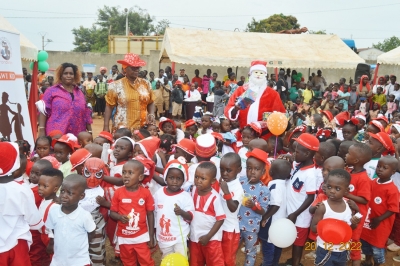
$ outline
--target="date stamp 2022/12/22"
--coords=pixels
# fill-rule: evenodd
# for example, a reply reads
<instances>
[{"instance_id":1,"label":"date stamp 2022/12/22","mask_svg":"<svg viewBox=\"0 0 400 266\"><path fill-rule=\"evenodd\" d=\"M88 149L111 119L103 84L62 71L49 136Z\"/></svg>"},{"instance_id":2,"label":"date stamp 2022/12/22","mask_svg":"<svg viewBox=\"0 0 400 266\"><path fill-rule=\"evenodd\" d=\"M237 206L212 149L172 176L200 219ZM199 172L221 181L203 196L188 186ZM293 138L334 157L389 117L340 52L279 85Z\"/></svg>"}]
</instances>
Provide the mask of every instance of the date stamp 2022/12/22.
<instances>
[{"instance_id":1,"label":"date stamp 2022/12/22","mask_svg":"<svg viewBox=\"0 0 400 266\"><path fill-rule=\"evenodd\" d=\"M362 243L358 241L356 242L342 242L337 245L335 245L331 242L324 242L323 244L323 248L328 251L350 251L361 250L362 244ZM318 246L316 242L306 242L305 245L305 250L308 251L314 251L316 250Z\"/></svg>"}]
</instances>

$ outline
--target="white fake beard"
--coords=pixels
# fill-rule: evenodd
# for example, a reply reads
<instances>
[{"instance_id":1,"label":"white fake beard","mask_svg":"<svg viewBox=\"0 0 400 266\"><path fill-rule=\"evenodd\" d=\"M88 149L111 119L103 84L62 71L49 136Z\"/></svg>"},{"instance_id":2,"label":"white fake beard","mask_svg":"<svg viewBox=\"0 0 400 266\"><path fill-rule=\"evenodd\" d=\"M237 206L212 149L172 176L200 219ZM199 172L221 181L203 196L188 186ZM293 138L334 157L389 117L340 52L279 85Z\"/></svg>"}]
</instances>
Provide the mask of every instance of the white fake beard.
<instances>
[{"instance_id":1,"label":"white fake beard","mask_svg":"<svg viewBox=\"0 0 400 266\"><path fill-rule=\"evenodd\" d=\"M252 90L257 91L261 88L265 88L267 85L267 79L266 81L265 77L260 79L256 78L252 75L251 75L249 79L249 84L251 89L252 87Z\"/></svg>"}]
</instances>

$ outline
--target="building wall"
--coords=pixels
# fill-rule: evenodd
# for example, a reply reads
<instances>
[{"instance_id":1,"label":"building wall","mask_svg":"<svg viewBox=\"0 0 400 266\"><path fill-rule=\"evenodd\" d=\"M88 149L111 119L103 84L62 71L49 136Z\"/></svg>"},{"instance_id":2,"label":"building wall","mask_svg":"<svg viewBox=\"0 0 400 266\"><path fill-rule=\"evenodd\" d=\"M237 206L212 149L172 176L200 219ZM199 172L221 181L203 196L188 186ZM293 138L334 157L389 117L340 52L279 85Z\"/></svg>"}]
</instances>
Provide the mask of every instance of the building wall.
<instances>
[{"instance_id":1,"label":"building wall","mask_svg":"<svg viewBox=\"0 0 400 266\"><path fill-rule=\"evenodd\" d=\"M81 69L83 64L96 64L98 74L100 66L105 66L109 71L113 65L117 64L120 69L120 65L116 61L124 58L124 54L111 54L89 53L55 51L48 51L49 57L47 61L50 65L50 69L54 69L64 62L69 62L77 65ZM199 69L201 77L207 70L209 68L218 74L220 81L227 73L227 67L209 66L188 65L182 64L176 64L175 69L179 74L179 69L184 68L190 79L194 76L194 70ZM345 77L348 82L350 77L354 79L355 68L353 69L322 69L322 73L328 83L333 82L338 82L341 77ZM151 50L149 55L143 55L139 56L148 64L143 68L149 71L154 71L157 75L159 68L164 68L170 64L165 63L159 64L159 51L155 50ZM400 66L381 66L379 73L382 74L394 74L400 77ZM308 80L309 73L317 73L317 69L296 69L297 71L302 73L306 81ZM247 77L247 75L249 68L239 67L236 73L239 79L241 75ZM23 67L27 68L29 73L29 62L22 61ZM268 68L268 73L270 74L274 72L273 68ZM233 71L236 72L236 67L232 66Z\"/></svg>"}]
</instances>

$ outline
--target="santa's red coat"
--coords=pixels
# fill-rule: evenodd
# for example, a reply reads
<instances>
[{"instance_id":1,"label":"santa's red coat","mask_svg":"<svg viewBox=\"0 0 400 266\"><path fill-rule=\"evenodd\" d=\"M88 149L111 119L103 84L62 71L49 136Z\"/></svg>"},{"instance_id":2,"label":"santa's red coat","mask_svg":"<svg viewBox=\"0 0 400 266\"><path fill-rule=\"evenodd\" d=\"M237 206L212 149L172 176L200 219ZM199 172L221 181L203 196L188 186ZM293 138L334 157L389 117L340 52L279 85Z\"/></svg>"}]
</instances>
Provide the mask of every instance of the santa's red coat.
<instances>
[{"instance_id":1,"label":"santa's red coat","mask_svg":"<svg viewBox=\"0 0 400 266\"><path fill-rule=\"evenodd\" d=\"M278 93L270 87L267 87L261 96L258 113L258 117L256 121L262 121L264 112L271 112L276 111L285 113L286 110L282 102ZM228 103L224 111L225 116L228 118L231 117L229 113L231 108L235 105L236 99L244 93L248 86L246 85L238 87L230 98ZM240 111L238 119L240 128L244 128L248 124L247 117L250 106L245 109L241 110Z\"/></svg>"}]
</instances>

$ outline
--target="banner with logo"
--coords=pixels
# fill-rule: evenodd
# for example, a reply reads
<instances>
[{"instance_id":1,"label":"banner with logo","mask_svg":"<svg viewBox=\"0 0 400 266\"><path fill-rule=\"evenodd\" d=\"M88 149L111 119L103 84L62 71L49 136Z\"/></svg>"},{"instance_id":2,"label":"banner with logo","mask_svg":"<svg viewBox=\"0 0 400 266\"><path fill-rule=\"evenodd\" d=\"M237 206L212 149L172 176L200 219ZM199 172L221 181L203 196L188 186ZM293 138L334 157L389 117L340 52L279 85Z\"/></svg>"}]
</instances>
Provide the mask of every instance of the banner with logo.
<instances>
[{"instance_id":1,"label":"banner with logo","mask_svg":"<svg viewBox=\"0 0 400 266\"><path fill-rule=\"evenodd\" d=\"M34 143L27 102L25 86L22 71L20 48L20 38L19 34L11 33L0 30L0 93L1 97L0 112L0 138L13 142L17 140L27 140L33 148Z\"/></svg>"}]
</instances>

